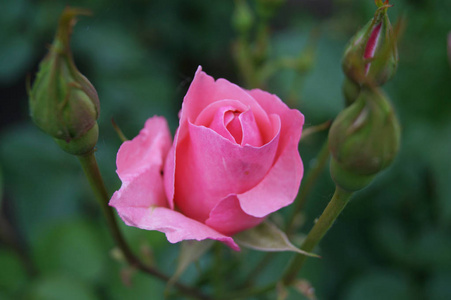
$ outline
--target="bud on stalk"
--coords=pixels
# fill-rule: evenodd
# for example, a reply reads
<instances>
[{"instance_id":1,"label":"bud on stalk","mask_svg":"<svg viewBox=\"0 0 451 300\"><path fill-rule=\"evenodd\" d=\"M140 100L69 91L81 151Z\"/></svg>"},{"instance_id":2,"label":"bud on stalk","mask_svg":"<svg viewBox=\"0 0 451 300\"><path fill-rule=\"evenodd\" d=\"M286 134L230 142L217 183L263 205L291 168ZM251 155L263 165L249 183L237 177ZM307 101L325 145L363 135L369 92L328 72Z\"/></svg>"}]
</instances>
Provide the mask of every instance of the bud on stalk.
<instances>
[{"instance_id":1,"label":"bud on stalk","mask_svg":"<svg viewBox=\"0 0 451 300\"><path fill-rule=\"evenodd\" d=\"M33 85L29 96L30 112L34 123L43 131L52 136L60 147L67 152L76 155L82 155L92 150L97 142L98 136L98 128L97 123L100 107L97 92L87 78L80 73L75 65L70 48L70 37L75 20L75 16L89 14L85 10L70 8L66 8L61 15L57 32L48 53L40 63L38 73Z\"/></svg>"},{"instance_id":2,"label":"bud on stalk","mask_svg":"<svg viewBox=\"0 0 451 300\"><path fill-rule=\"evenodd\" d=\"M398 121L390 103L384 94L377 88L363 87L356 101L338 115L329 132L329 147L331 154L331 175L336 184L343 189L352 192L362 189L370 183L375 175L390 165L398 152L399 147L400 131Z\"/></svg>"},{"instance_id":3,"label":"bud on stalk","mask_svg":"<svg viewBox=\"0 0 451 300\"><path fill-rule=\"evenodd\" d=\"M392 6L388 4L388 0L384 2L376 0L378 7L373 19L371 20L352 38L345 51L342 65L345 75L351 80L361 85L367 83L374 85L381 86L395 74L398 62L398 57L396 41L396 37L388 17L387 9Z\"/></svg>"}]
</instances>

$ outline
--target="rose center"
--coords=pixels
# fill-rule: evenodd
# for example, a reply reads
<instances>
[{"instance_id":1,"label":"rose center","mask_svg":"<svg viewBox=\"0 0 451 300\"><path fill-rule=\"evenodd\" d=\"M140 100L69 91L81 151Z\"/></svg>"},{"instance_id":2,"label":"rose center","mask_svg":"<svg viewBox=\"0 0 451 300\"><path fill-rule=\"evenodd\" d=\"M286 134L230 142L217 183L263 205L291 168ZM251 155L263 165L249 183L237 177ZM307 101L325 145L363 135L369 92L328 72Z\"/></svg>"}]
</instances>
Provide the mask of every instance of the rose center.
<instances>
[{"instance_id":1,"label":"rose center","mask_svg":"<svg viewBox=\"0 0 451 300\"><path fill-rule=\"evenodd\" d=\"M238 102L230 100L224 100L216 102L205 109L202 112L196 120L195 124L209 128L216 132L218 134L232 142L242 146L249 145L256 147L259 147L263 145L263 139L253 113L252 110Z\"/></svg>"},{"instance_id":2,"label":"rose center","mask_svg":"<svg viewBox=\"0 0 451 300\"><path fill-rule=\"evenodd\" d=\"M242 122L238 119L242 112L235 110L233 111L226 111L224 115L224 125L235 140L236 143L241 144L243 136L243 131L241 123Z\"/></svg>"}]
</instances>

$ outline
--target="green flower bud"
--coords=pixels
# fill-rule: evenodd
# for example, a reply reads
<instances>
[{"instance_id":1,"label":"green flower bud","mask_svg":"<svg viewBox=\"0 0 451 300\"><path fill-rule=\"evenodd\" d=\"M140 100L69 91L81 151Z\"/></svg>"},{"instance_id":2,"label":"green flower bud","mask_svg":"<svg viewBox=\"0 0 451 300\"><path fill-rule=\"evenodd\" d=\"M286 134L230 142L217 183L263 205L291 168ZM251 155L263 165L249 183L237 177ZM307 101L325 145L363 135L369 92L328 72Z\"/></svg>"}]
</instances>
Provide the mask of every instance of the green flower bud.
<instances>
[{"instance_id":1,"label":"green flower bud","mask_svg":"<svg viewBox=\"0 0 451 300\"><path fill-rule=\"evenodd\" d=\"M75 16L88 13L84 10L67 8L62 13L56 35L48 53L40 63L38 73L31 90L29 97L30 111L33 122L42 130L53 137L67 151L72 154L83 154L93 149L97 141L97 124L100 108L97 92L87 78L80 73L75 65L70 48L70 37L75 20Z\"/></svg>"},{"instance_id":2,"label":"green flower bud","mask_svg":"<svg viewBox=\"0 0 451 300\"><path fill-rule=\"evenodd\" d=\"M399 149L400 131L398 121L391 105L387 98L381 91L374 88L364 87L354 103L339 114L331 127L329 134L329 148L332 156L331 169L331 175L336 184L347 191L356 191L368 185L374 176L391 164Z\"/></svg>"},{"instance_id":3,"label":"green flower bud","mask_svg":"<svg viewBox=\"0 0 451 300\"><path fill-rule=\"evenodd\" d=\"M367 23L351 40L346 48L342 64L343 70L346 76L353 81L359 84L368 83L379 86L383 84L391 78L396 72L398 61L398 55L395 35L387 14L387 9L392 5L388 5L388 0L383 3L376 1L379 7L376 11L374 18Z\"/></svg>"}]
</instances>

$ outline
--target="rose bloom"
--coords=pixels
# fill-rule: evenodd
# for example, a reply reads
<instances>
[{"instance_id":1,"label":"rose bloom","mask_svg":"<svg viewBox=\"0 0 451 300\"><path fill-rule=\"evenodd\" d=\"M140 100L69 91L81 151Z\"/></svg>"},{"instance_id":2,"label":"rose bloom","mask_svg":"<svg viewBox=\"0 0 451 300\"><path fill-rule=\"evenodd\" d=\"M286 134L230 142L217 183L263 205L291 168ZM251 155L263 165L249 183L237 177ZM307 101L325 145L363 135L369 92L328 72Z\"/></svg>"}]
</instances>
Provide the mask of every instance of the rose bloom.
<instances>
[{"instance_id":1,"label":"rose bloom","mask_svg":"<svg viewBox=\"0 0 451 300\"><path fill-rule=\"evenodd\" d=\"M240 250L232 237L235 233L254 227L263 221L267 215L292 203L296 197L303 173L303 166L298 150L298 146L305 117L297 110L288 108L277 96L258 89L246 90L224 79L215 80L199 67L183 101L179 124L173 143L166 119L156 116L148 119L137 137L122 144L117 155L117 172L122 182L121 188L115 192L110 202L127 225L164 232L171 243L192 239L196 240L213 239L223 242L235 250Z\"/></svg>"}]
</instances>

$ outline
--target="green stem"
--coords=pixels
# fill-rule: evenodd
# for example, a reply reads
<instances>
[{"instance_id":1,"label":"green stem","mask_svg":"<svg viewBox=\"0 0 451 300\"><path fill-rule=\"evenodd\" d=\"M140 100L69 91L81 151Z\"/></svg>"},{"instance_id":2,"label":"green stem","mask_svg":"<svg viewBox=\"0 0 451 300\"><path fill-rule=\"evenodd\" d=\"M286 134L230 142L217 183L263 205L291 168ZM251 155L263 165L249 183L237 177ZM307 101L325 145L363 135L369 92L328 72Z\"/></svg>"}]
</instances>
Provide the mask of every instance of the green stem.
<instances>
[{"instance_id":1,"label":"green stem","mask_svg":"<svg viewBox=\"0 0 451 300\"><path fill-rule=\"evenodd\" d=\"M301 247L301 249L311 253L315 247L333 224L348 202L352 195L353 194L338 187L337 186L334 195L322 214L313 227L306 238ZM283 281L285 285L289 285L296 277L308 256L298 254L294 259L283 276Z\"/></svg>"},{"instance_id":2,"label":"green stem","mask_svg":"<svg viewBox=\"0 0 451 300\"><path fill-rule=\"evenodd\" d=\"M287 228L286 232L290 235L294 231L295 223L296 216L303 210L307 199L307 197L314 186L318 178L325 166L329 157L328 141L327 138L316 158L316 161L314 165L310 170L307 175L304 181L301 185L301 188L298 196L294 204L293 211L289 219L287 224Z\"/></svg>"},{"instance_id":3,"label":"green stem","mask_svg":"<svg viewBox=\"0 0 451 300\"><path fill-rule=\"evenodd\" d=\"M120 231L112 208L108 204L109 200L109 196L105 186L95 158L94 151L92 151L86 154L78 156L80 162L84 172L97 199L105 217L106 218L108 227L117 245L121 250L128 263L133 267L154 276L163 281L168 282L170 278L158 270L144 264L134 255L128 245ZM186 286L179 283L173 285L186 295L199 299L211 299L197 290Z\"/></svg>"},{"instance_id":4,"label":"green stem","mask_svg":"<svg viewBox=\"0 0 451 300\"><path fill-rule=\"evenodd\" d=\"M117 124L113 118L112 117L111 121L114 128L114 129L118 135L118 136L121 140L123 142L130 140L125 136L123 132Z\"/></svg>"}]
</instances>

